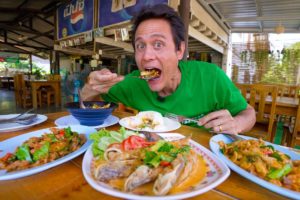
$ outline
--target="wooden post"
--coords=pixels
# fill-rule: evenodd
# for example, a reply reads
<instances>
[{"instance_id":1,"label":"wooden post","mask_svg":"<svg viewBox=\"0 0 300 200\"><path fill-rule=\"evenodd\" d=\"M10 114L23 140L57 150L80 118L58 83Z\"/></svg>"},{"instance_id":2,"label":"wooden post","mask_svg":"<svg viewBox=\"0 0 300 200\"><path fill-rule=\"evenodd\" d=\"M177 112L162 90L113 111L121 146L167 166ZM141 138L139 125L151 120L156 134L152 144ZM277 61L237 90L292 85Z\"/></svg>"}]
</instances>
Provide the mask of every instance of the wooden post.
<instances>
[{"instance_id":1,"label":"wooden post","mask_svg":"<svg viewBox=\"0 0 300 200\"><path fill-rule=\"evenodd\" d=\"M179 10L178 8L178 10L181 17L183 21L185 29L185 46L186 46L184 55L182 60L187 60L188 50L188 31L190 16L190 0L180 0Z\"/></svg>"},{"instance_id":2,"label":"wooden post","mask_svg":"<svg viewBox=\"0 0 300 200\"><path fill-rule=\"evenodd\" d=\"M32 74L32 54L29 54L29 64L30 70L30 74Z\"/></svg>"}]
</instances>

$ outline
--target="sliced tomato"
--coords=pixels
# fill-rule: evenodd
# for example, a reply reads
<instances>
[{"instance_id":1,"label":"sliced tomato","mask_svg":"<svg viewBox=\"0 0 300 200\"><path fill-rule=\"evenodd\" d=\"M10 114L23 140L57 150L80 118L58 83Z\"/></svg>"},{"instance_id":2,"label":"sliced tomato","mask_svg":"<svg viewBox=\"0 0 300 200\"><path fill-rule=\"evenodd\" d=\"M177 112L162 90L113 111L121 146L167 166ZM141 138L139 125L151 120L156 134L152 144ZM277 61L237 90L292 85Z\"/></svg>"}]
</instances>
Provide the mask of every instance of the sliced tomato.
<instances>
[{"instance_id":1,"label":"sliced tomato","mask_svg":"<svg viewBox=\"0 0 300 200\"><path fill-rule=\"evenodd\" d=\"M171 163L167 161L161 161L160 164L160 166L166 167L170 165L171 165Z\"/></svg>"},{"instance_id":2,"label":"sliced tomato","mask_svg":"<svg viewBox=\"0 0 300 200\"><path fill-rule=\"evenodd\" d=\"M6 162L9 158L13 156L13 154L11 153L7 153L4 157L3 156L1 160L4 162Z\"/></svg>"},{"instance_id":3,"label":"sliced tomato","mask_svg":"<svg viewBox=\"0 0 300 200\"><path fill-rule=\"evenodd\" d=\"M64 130L60 130L59 133L60 136L64 136L65 132Z\"/></svg>"},{"instance_id":4,"label":"sliced tomato","mask_svg":"<svg viewBox=\"0 0 300 200\"><path fill-rule=\"evenodd\" d=\"M123 139L122 146L124 151L133 150L132 146L128 138L124 140Z\"/></svg>"}]
</instances>

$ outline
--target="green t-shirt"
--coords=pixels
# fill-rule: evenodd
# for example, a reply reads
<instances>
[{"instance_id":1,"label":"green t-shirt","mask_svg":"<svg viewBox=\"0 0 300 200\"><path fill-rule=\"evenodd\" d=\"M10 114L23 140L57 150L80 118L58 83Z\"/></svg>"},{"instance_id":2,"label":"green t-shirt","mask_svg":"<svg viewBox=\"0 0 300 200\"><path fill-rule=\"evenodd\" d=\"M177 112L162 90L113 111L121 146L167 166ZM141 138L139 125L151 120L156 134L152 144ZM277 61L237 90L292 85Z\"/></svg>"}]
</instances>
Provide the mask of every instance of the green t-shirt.
<instances>
[{"instance_id":1,"label":"green t-shirt","mask_svg":"<svg viewBox=\"0 0 300 200\"><path fill-rule=\"evenodd\" d=\"M102 96L106 101L119 102L136 109L140 111L153 110L164 114L168 112L189 117L196 117L221 109L228 109L233 116L234 116L247 107L247 103L236 87L221 69L215 65L210 63L195 61L180 61L179 66L182 76L180 84L175 92L161 100L158 99L158 93L151 91L146 81L129 76L140 76L140 71L134 71L126 76L124 80L113 86L108 93Z\"/></svg>"}]
</instances>

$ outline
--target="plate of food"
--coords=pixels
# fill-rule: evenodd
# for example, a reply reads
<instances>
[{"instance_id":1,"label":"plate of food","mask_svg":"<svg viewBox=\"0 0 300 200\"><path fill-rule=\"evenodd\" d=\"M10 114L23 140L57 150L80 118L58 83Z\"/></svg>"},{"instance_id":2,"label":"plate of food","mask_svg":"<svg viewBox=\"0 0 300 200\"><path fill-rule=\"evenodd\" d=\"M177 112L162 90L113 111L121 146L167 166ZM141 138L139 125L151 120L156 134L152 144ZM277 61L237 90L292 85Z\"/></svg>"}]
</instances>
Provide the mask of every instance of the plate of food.
<instances>
[{"instance_id":1,"label":"plate of food","mask_svg":"<svg viewBox=\"0 0 300 200\"><path fill-rule=\"evenodd\" d=\"M1 132L9 132L21 130L29 128L33 126L41 123L47 120L47 116L39 114L38 114L36 118L32 123L24 125L25 124L13 123L5 123L1 124L0 131ZM0 119L9 119L15 117L20 114L9 114L5 115L0 115Z\"/></svg>"},{"instance_id":2,"label":"plate of food","mask_svg":"<svg viewBox=\"0 0 300 200\"><path fill-rule=\"evenodd\" d=\"M0 142L0 180L8 180L20 178L38 173L68 161L83 153L87 149L91 142L88 139L88 135L97 131L93 128L82 126L71 126L67 127L54 127L31 132L14 137Z\"/></svg>"},{"instance_id":3,"label":"plate of food","mask_svg":"<svg viewBox=\"0 0 300 200\"><path fill-rule=\"evenodd\" d=\"M196 142L177 133L167 133L157 134L162 138L154 141L148 137L145 138L132 132L128 133L124 129L119 132L109 133L105 133L105 130L100 132L96 135L91 136L93 143L88 149L84 156L82 167L84 176L88 183L96 190L106 194L124 199L140 200L181 199L189 198L207 192L220 184L230 175L230 169L211 152ZM104 141L108 141L105 146L100 145ZM156 133L150 133L149 136Z\"/></svg>"},{"instance_id":4,"label":"plate of food","mask_svg":"<svg viewBox=\"0 0 300 200\"><path fill-rule=\"evenodd\" d=\"M119 121L119 124L125 128L137 131L158 132L166 132L175 130L179 128L180 128L181 124L178 122L162 116L160 113L153 111L142 111L137 114L137 115L129 117L123 118Z\"/></svg>"},{"instance_id":5,"label":"plate of food","mask_svg":"<svg viewBox=\"0 0 300 200\"><path fill-rule=\"evenodd\" d=\"M71 115L67 115L59 118L55 120L55 124L58 126L76 125L80 125L80 122L76 118ZM103 124L94 126L90 126L90 127L98 129L99 128L103 128L111 126L119 122L119 118L113 115L110 115L109 117L104 120Z\"/></svg>"},{"instance_id":6,"label":"plate of food","mask_svg":"<svg viewBox=\"0 0 300 200\"><path fill-rule=\"evenodd\" d=\"M245 136L239 136L246 140L233 141L228 137L219 133L210 139L210 147L213 152L229 166L232 170L253 182L274 192L292 199L299 199L300 195L300 154L290 150L288 148L278 145L263 141L263 140Z\"/></svg>"}]
</instances>

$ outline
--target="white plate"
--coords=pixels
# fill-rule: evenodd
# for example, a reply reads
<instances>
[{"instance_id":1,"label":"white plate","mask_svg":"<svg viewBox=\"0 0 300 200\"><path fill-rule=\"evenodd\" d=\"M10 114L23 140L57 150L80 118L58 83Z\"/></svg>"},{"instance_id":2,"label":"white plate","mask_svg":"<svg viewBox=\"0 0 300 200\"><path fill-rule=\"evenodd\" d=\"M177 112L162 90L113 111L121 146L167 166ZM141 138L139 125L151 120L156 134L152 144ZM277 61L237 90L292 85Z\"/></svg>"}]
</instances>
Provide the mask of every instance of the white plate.
<instances>
[{"instance_id":1,"label":"white plate","mask_svg":"<svg viewBox=\"0 0 300 200\"><path fill-rule=\"evenodd\" d=\"M47 116L38 114L37 117L37 118L33 123L26 125L24 125L16 123L10 123L0 124L0 132L9 132L21 130L26 129L33 126L41 123L47 120ZM20 114L9 114L7 115L0 115L0 119L12 118Z\"/></svg>"},{"instance_id":2,"label":"white plate","mask_svg":"<svg viewBox=\"0 0 300 200\"><path fill-rule=\"evenodd\" d=\"M210 140L210 147L213 152L221 159L234 171L244 177L257 184L281 195L294 199L299 199L300 195L300 192L296 192L288 189L283 188L271 183L264 180L239 167L239 166L235 164L225 156L222 154L219 148L218 141L223 141L226 143L231 143L232 141L227 137L221 134L220 134L213 136ZM282 152L290 156L292 160L300 160L300 154L297 153L289 150L286 148L282 146L267 142L266 143L266 144L271 145L277 150ZM255 138L245 136L240 136L246 139L257 139Z\"/></svg>"},{"instance_id":3,"label":"white plate","mask_svg":"<svg viewBox=\"0 0 300 200\"><path fill-rule=\"evenodd\" d=\"M200 181L193 191L189 192L182 193L174 195L158 196L145 196L127 193L114 189L108 185L104 183L96 181L92 176L90 171L92 158L93 158L92 151L90 146L84 156L82 167L83 172L84 176L87 181L94 189L112 196L119 197L123 199L140 200L158 200L165 199L163 200L178 199L182 199L192 197L206 192L212 189L220 184L229 176L230 172L229 168L211 152L207 149L201 145L190 139L190 144L197 154L202 155L205 161L210 169L207 173L204 179ZM185 137L181 134L175 133L164 133L159 135L163 137L167 140L177 140Z\"/></svg>"},{"instance_id":4,"label":"white plate","mask_svg":"<svg viewBox=\"0 0 300 200\"><path fill-rule=\"evenodd\" d=\"M62 117L55 120L55 124L58 126L76 125L80 125L79 121L74 117L72 115L69 115ZM95 126L88 126L90 127L98 129L99 128L104 128L115 124L118 123L119 119L118 117L111 115L106 119L105 119L103 124Z\"/></svg>"},{"instance_id":5,"label":"white plate","mask_svg":"<svg viewBox=\"0 0 300 200\"><path fill-rule=\"evenodd\" d=\"M53 167L59 165L72 159L78 156L84 152L92 142L88 140L88 135L91 133L96 132L96 129L90 127L84 126L70 126L72 131L75 131L79 133L86 134L87 141L86 142L82 147L75 151L63 157L49 163L28 169L18 171L8 172L4 171L6 170L0 170L0 180L9 180L23 177L38 173ZM50 128L46 128L48 129L42 129L37 131L31 132L14 137L0 142L0 157L3 157L6 153L11 152L9 153L14 153L17 147L21 145L23 142L32 137L38 137L44 134L45 133L51 133ZM62 127L57 127L60 128L64 128Z\"/></svg>"},{"instance_id":6,"label":"white plate","mask_svg":"<svg viewBox=\"0 0 300 200\"><path fill-rule=\"evenodd\" d=\"M127 118L122 118L119 122L120 125L128 129L130 129L135 131L139 131L156 132L166 132L176 130L176 129L180 128L181 124L178 122L165 117L163 118L164 122L164 126L160 127L162 128L149 129L151 128L143 129L139 129L133 128L130 126L128 122L131 117L125 117ZM133 115L132 117L134 117Z\"/></svg>"}]
</instances>

